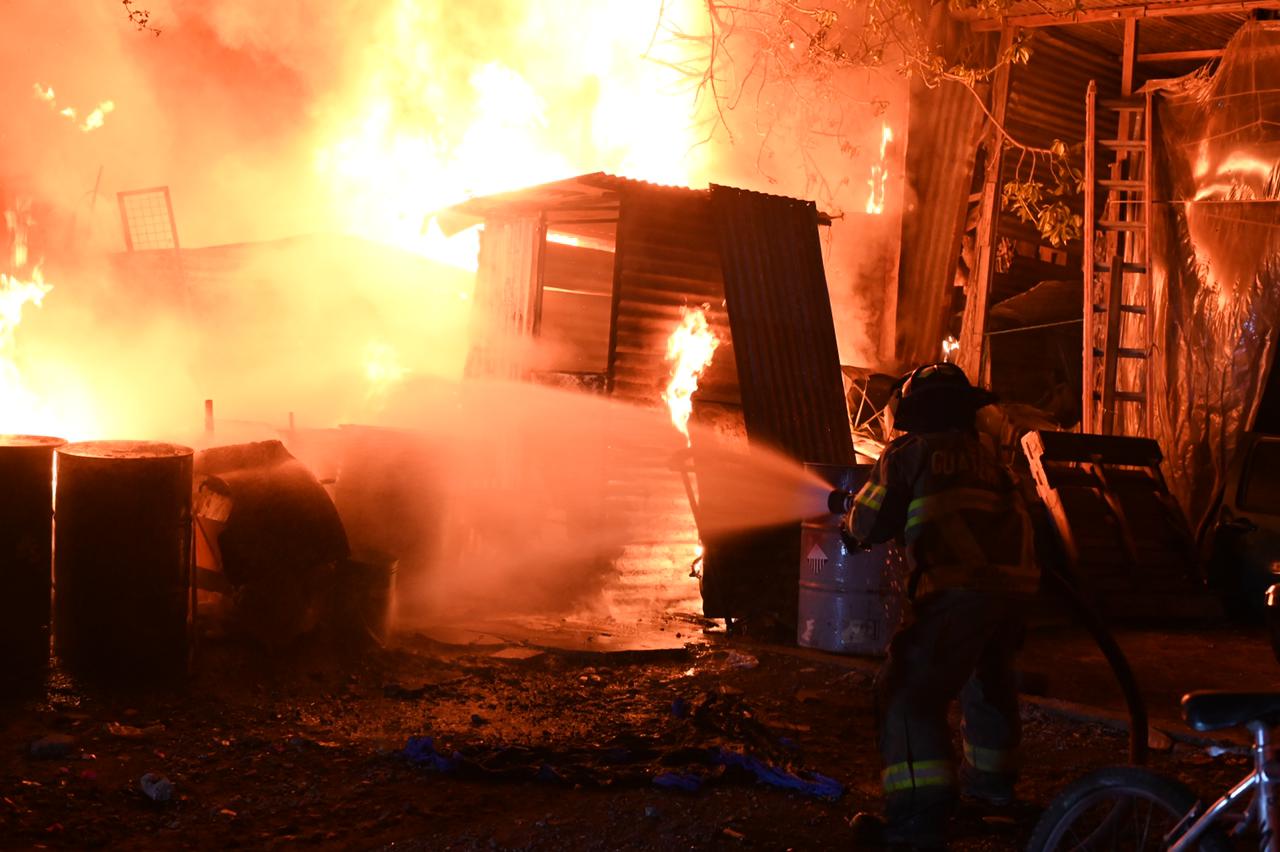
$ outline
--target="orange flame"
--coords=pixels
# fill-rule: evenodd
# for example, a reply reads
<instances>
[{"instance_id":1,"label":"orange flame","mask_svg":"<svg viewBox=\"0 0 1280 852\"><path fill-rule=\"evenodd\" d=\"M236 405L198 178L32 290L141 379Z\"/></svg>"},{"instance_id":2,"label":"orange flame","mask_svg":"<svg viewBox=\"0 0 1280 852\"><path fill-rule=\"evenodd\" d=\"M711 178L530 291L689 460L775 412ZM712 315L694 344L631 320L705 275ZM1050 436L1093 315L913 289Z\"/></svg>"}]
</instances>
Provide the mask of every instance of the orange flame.
<instances>
[{"instance_id":1,"label":"orange flame","mask_svg":"<svg viewBox=\"0 0 1280 852\"><path fill-rule=\"evenodd\" d=\"M714 353L720 342L708 324L704 309L682 309L682 320L668 340L666 360L673 362L672 377L662 396L669 408L672 423L685 437L687 446L689 442L688 423L692 409L691 397L698 387L698 380L712 361Z\"/></svg>"},{"instance_id":2,"label":"orange flame","mask_svg":"<svg viewBox=\"0 0 1280 852\"><path fill-rule=\"evenodd\" d=\"M315 167L333 198L338 227L356 235L403 248L462 269L476 270L478 237L474 229L447 236L436 223L434 213L464 200L602 170L662 183L691 184L703 134L695 120L695 102L682 67L702 49L696 37L705 26L705 9L696 0L667 0L666 17L683 26L678 35L654 32L655 9L648 3L508 4L519 19L505 22L525 37L500 59L474 61L459 48L454 28L441 25L438 4L406 1L393 4L374 28L367 61L323 111L322 127L314 143ZM563 38L569 32L590 33L590 37Z\"/></svg>"},{"instance_id":3,"label":"orange flame","mask_svg":"<svg viewBox=\"0 0 1280 852\"><path fill-rule=\"evenodd\" d=\"M55 92L52 87L46 87L36 82L34 89L36 98L47 103L51 110L66 118L74 123L78 121L78 113L74 107L64 107L59 109ZM81 131L87 133L103 126L106 115L115 110L115 103L109 99L99 103L78 125Z\"/></svg>"},{"instance_id":4,"label":"orange flame","mask_svg":"<svg viewBox=\"0 0 1280 852\"><path fill-rule=\"evenodd\" d=\"M27 305L41 306L44 297L53 287L44 283L39 268L33 271L31 281L25 281L0 272L0 432L13 432L32 431L32 414L38 407L38 399L25 385L16 357L15 333Z\"/></svg>"},{"instance_id":5,"label":"orange flame","mask_svg":"<svg viewBox=\"0 0 1280 852\"><path fill-rule=\"evenodd\" d=\"M888 144L893 140L893 134L891 129L887 124L883 124L879 156L879 163L872 166L871 177L868 181L870 190L866 204L865 211L870 214L883 214L885 207L885 188L887 177L886 152Z\"/></svg>"},{"instance_id":6,"label":"orange flame","mask_svg":"<svg viewBox=\"0 0 1280 852\"><path fill-rule=\"evenodd\" d=\"M376 341L368 344L365 351L365 374L369 384L368 398L375 398L383 396L395 385L404 379L408 371L401 364L395 351L390 345Z\"/></svg>"},{"instance_id":7,"label":"orange flame","mask_svg":"<svg viewBox=\"0 0 1280 852\"><path fill-rule=\"evenodd\" d=\"M953 356L960 350L960 343L954 336L948 335L942 342L943 361L949 362L953 362Z\"/></svg>"}]
</instances>

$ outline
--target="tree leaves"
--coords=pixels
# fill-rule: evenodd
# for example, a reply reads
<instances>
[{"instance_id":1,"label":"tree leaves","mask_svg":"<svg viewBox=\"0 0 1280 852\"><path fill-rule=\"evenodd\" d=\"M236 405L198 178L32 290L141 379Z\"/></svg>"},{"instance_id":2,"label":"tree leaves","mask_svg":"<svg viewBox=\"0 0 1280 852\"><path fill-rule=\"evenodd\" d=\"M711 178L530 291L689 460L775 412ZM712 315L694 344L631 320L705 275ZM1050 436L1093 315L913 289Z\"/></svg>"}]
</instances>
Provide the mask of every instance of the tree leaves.
<instances>
[{"instance_id":1,"label":"tree leaves","mask_svg":"<svg viewBox=\"0 0 1280 852\"><path fill-rule=\"evenodd\" d=\"M1082 217L1072 211L1069 202L1083 191L1083 175L1071 163L1071 146L1056 138L1045 153L1033 152L1026 180L1022 178L1023 162L1015 170L1015 179L1004 184L1001 195L1003 209L1015 213L1021 221L1035 225L1041 236L1057 248L1082 238ZM1047 167L1049 174L1048 185L1035 177L1036 167L1042 160Z\"/></svg>"}]
</instances>

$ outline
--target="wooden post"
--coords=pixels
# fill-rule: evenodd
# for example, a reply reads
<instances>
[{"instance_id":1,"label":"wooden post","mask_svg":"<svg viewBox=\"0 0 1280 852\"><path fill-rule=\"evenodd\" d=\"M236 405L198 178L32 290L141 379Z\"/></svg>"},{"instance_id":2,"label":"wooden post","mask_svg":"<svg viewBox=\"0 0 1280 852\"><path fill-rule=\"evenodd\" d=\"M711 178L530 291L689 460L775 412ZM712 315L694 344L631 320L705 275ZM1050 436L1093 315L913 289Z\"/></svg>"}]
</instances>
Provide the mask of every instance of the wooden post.
<instances>
[{"instance_id":1,"label":"wooden post","mask_svg":"<svg viewBox=\"0 0 1280 852\"><path fill-rule=\"evenodd\" d=\"M1082 317L1082 432L1089 433L1094 432L1095 410L1094 349L1095 327L1094 270L1096 183L1096 145L1097 141L1096 116L1097 82L1091 79L1086 93L1086 126L1084 156L1083 262L1082 279L1083 284Z\"/></svg>"},{"instance_id":2,"label":"wooden post","mask_svg":"<svg viewBox=\"0 0 1280 852\"><path fill-rule=\"evenodd\" d=\"M966 287L966 297L961 331L958 363L973 383L981 382L989 297L994 270L1000 202L1001 177L1004 142L1003 124L1006 116L1011 79L1011 63L1005 62L997 71L992 84L991 101L992 124L987 143L987 156L980 208L975 251L975 265ZM1002 32L998 56L1004 57L1010 49L1015 32L1014 28L1005 28Z\"/></svg>"},{"instance_id":3,"label":"wooden post","mask_svg":"<svg viewBox=\"0 0 1280 852\"><path fill-rule=\"evenodd\" d=\"M1134 84L1135 60L1137 52L1137 18L1129 17L1124 20L1124 39L1123 44L1122 67L1121 96L1126 98L1133 96Z\"/></svg>"},{"instance_id":4,"label":"wooden post","mask_svg":"<svg viewBox=\"0 0 1280 852\"><path fill-rule=\"evenodd\" d=\"M1143 156L1144 166L1144 184L1142 214L1145 224L1142 264L1144 281L1145 313L1142 324L1144 330L1143 341L1147 356L1143 369L1144 419L1145 436L1154 436L1154 407L1157 401L1152 386L1152 362L1151 357L1154 346L1154 330L1155 314L1152 257L1153 214L1155 207L1153 116L1155 106L1153 92L1149 90L1145 94L1144 127L1143 132L1146 143Z\"/></svg>"}]
</instances>

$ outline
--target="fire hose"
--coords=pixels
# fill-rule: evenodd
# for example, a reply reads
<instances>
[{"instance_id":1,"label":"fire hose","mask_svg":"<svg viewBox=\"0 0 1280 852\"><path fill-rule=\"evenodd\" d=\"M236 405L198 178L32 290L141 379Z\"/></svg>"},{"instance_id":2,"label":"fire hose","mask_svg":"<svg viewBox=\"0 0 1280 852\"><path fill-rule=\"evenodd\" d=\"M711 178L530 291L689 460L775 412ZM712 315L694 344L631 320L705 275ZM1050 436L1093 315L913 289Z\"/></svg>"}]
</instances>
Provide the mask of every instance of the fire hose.
<instances>
[{"instance_id":1,"label":"fire hose","mask_svg":"<svg viewBox=\"0 0 1280 852\"><path fill-rule=\"evenodd\" d=\"M1077 589L1066 569L1061 548L1050 549L1049 543L1055 539L1042 513L1034 525L1034 535L1045 588L1060 600L1073 618L1084 627L1107 661L1122 693L1129 715L1129 758L1133 765L1144 765L1147 761L1149 742L1149 720L1146 706L1129 662L1100 614ZM846 515L852 507L854 495L837 488L828 495L828 509L834 514Z\"/></svg>"},{"instance_id":2,"label":"fire hose","mask_svg":"<svg viewBox=\"0 0 1280 852\"><path fill-rule=\"evenodd\" d=\"M1129 717L1129 759L1135 765L1145 765L1148 754L1149 719L1146 705L1129 662L1100 614L1077 589L1066 566L1066 557L1061 545L1050 546L1058 540L1042 507L1034 516L1033 529L1037 558L1042 570L1043 587L1058 599L1077 623L1084 627L1108 663L1124 698ZM696 523L702 529L699 507L693 488L690 465L691 457L688 452L677 454L672 460L672 467L680 472ZM828 494L827 507L832 514L846 515L852 507L854 495L842 489L834 489Z\"/></svg>"}]
</instances>

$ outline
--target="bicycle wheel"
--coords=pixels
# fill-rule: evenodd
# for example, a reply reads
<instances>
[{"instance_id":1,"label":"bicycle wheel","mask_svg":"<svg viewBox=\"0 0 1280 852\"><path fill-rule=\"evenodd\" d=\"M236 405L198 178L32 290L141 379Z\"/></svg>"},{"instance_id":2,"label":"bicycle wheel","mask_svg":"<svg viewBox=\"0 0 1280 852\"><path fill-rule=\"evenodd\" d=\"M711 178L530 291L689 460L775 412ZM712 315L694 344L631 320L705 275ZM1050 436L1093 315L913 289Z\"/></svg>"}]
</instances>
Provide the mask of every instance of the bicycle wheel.
<instances>
[{"instance_id":1,"label":"bicycle wheel","mask_svg":"<svg viewBox=\"0 0 1280 852\"><path fill-rule=\"evenodd\" d=\"M1069 786L1051 802L1037 824L1027 847L1028 852L1085 852L1089 850L1125 850L1129 852L1166 849L1165 839L1197 801L1195 794L1180 782L1137 767L1109 767L1092 772ZM1221 852L1230 848L1224 835L1215 827L1200 838L1199 849Z\"/></svg>"}]
</instances>

